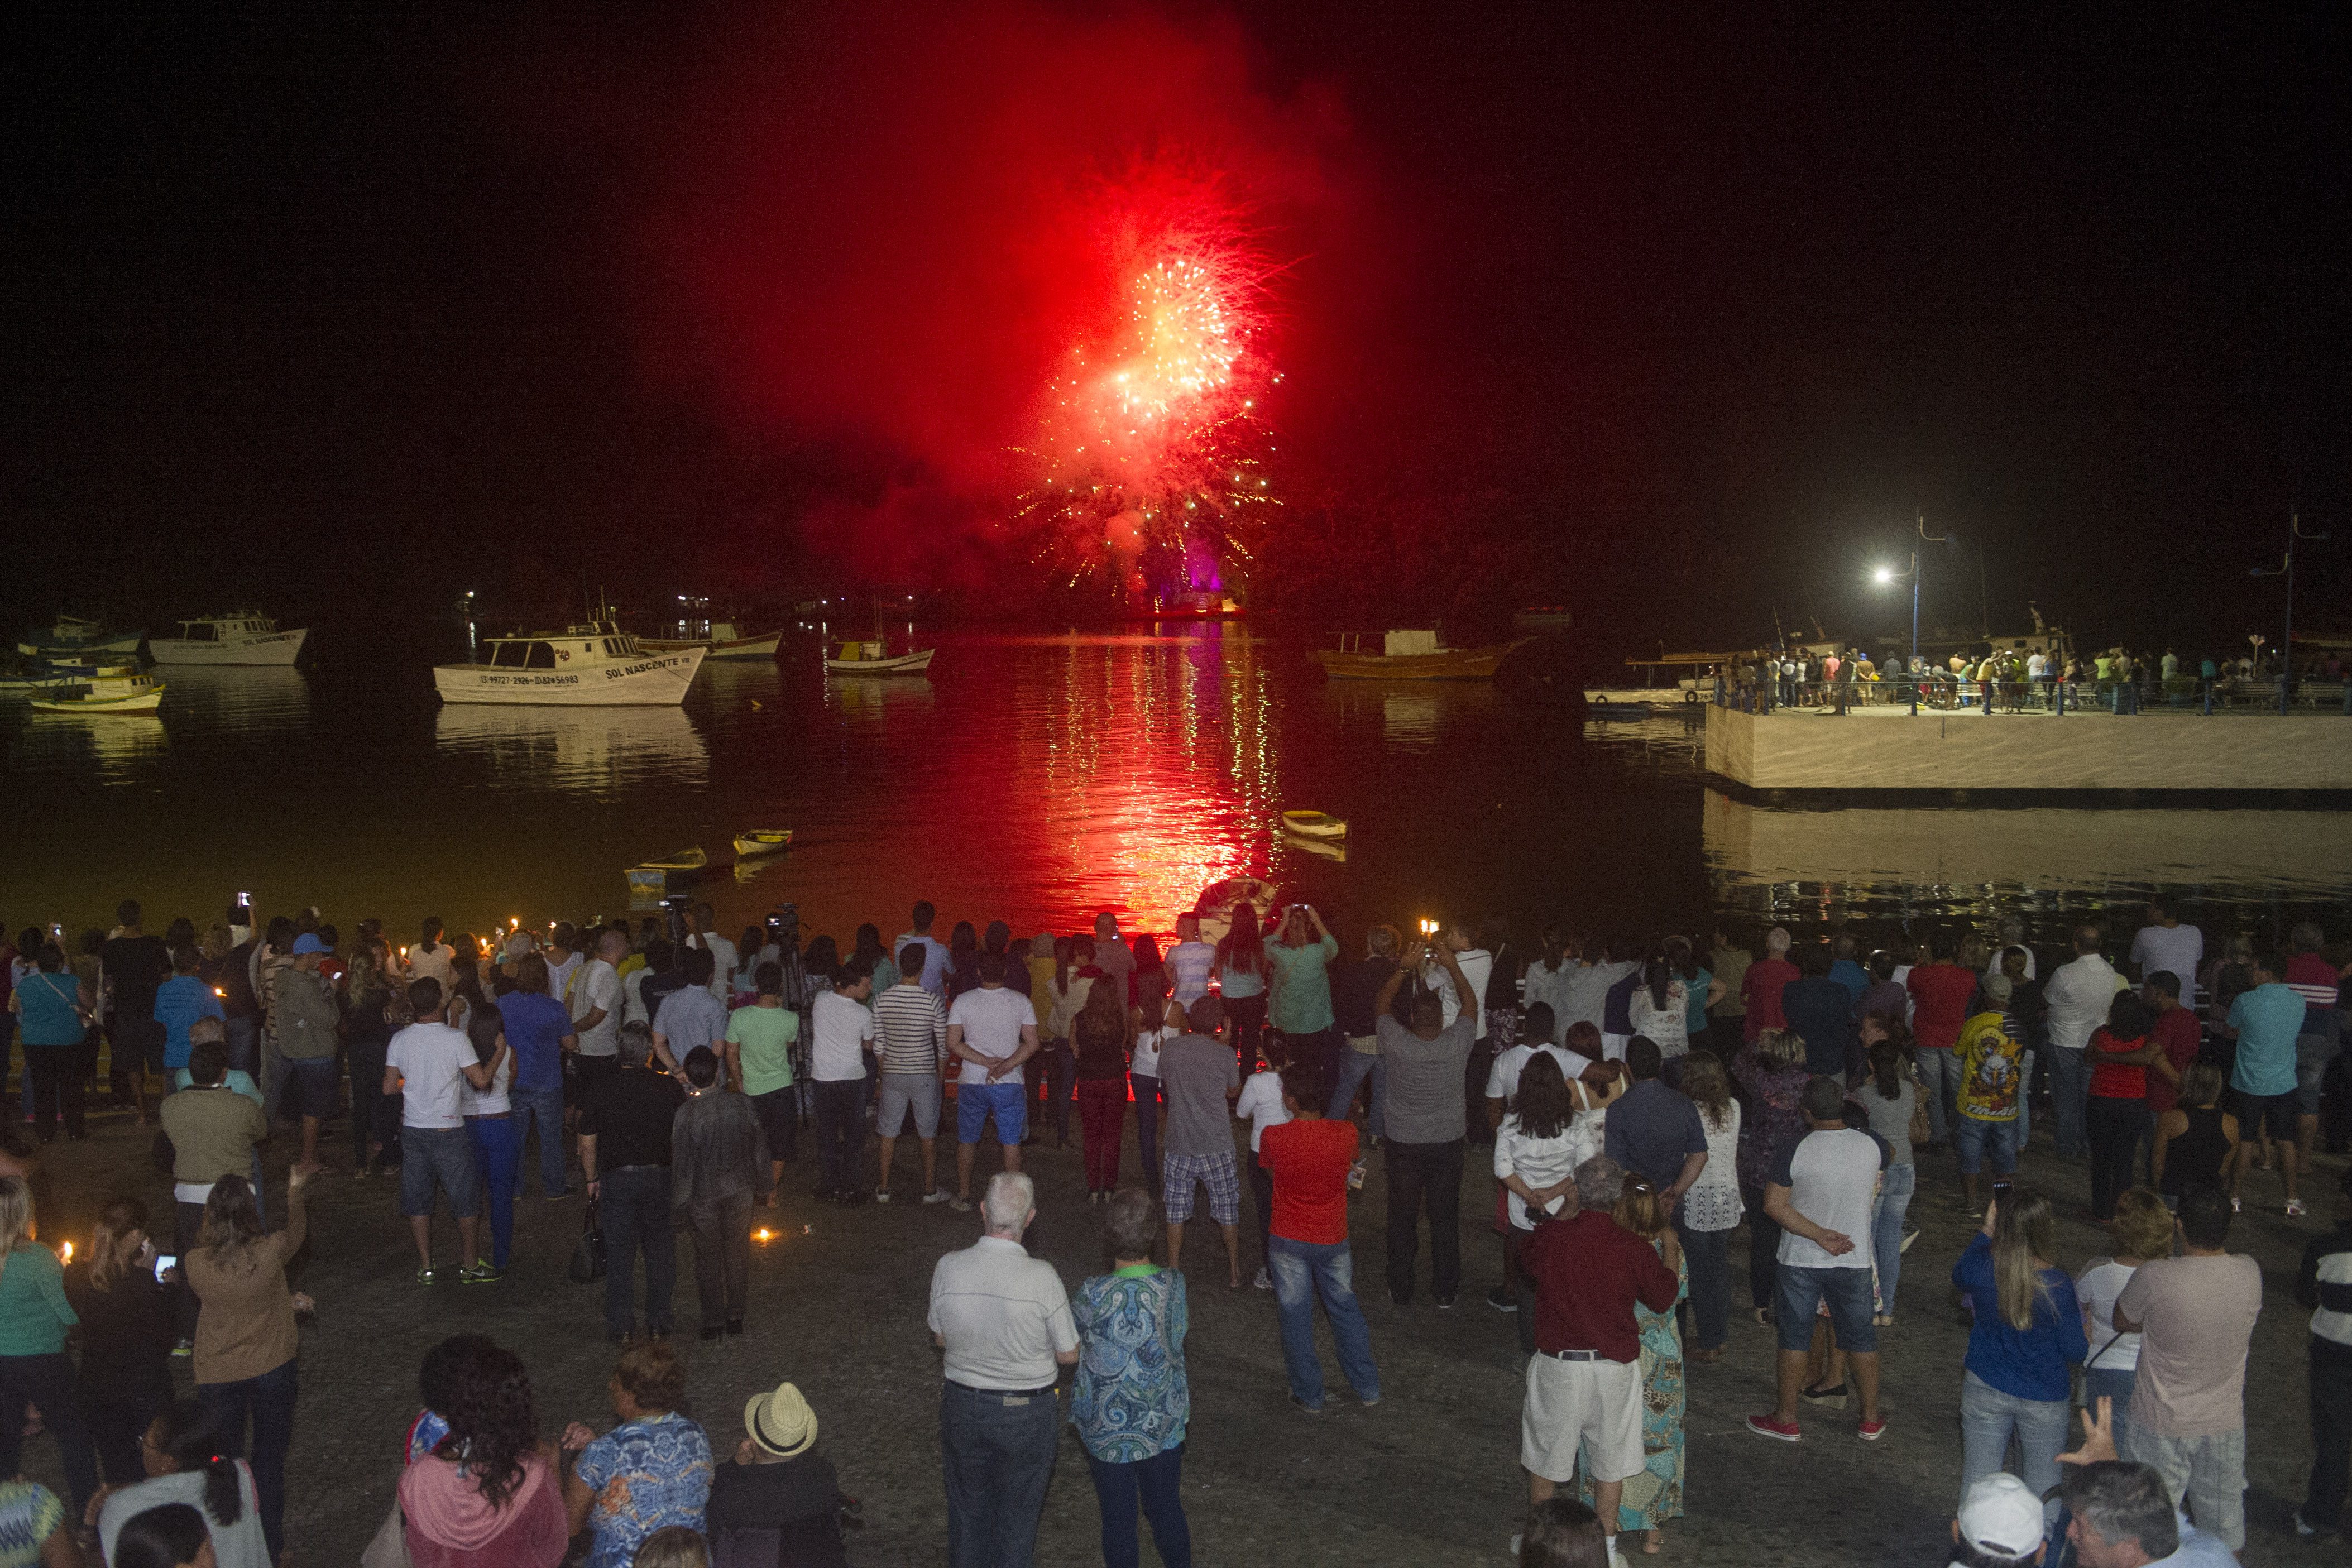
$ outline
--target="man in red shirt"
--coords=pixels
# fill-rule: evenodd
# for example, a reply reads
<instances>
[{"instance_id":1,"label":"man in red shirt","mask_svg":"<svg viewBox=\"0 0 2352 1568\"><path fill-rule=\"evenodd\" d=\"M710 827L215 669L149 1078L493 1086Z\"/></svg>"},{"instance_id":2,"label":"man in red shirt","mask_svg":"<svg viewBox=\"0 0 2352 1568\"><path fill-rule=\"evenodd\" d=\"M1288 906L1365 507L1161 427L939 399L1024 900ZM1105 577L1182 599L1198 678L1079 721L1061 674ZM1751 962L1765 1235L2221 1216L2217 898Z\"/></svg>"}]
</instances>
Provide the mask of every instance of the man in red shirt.
<instances>
[{"instance_id":1,"label":"man in red shirt","mask_svg":"<svg viewBox=\"0 0 2352 1568\"><path fill-rule=\"evenodd\" d=\"M2346 975L2324 956L2325 931L2315 922L2301 922L2291 931L2291 951L2282 980L2306 1003L2305 1021L2296 1042L2298 1109L2297 1143L2301 1169L2312 1170L2323 1082L2340 1046L2342 1021L2336 1006Z\"/></svg>"},{"instance_id":2,"label":"man in red shirt","mask_svg":"<svg viewBox=\"0 0 2352 1568\"><path fill-rule=\"evenodd\" d=\"M2195 1009L2183 1006L2179 999L2179 977L2168 970L2152 971L2142 988L2142 998L2154 1018L2151 1041L2161 1049L2150 1064L2146 1082L2147 1111L2153 1120L2176 1108L2180 1077L2199 1055L2201 1046L2201 1025ZM2153 1137L2148 1140L2152 1156Z\"/></svg>"},{"instance_id":3,"label":"man in red shirt","mask_svg":"<svg viewBox=\"0 0 2352 1568\"><path fill-rule=\"evenodd\" d=\"M1763 1030L1785 1029L1786 1021L1781 1004L1782 993L1788 984L1800 977L1798 967L1786 957L1791 944L1790 935L1785 928L1775 926L1767 935L1765 956L1749 967L1741 981L1741 998L1745 1007L1744 1040L1753 1044Z\"/></svg>"},{"instance_id":4,"label":"man in red shirt","mask_svg":"<svg viewBox=\"0 0 2352 1568\"><path fill-rule=\"evenodd\" d=\"M1352 1120L1329 1121L1323 1113L1330 1099L1330 1062L1314 1054L1292 1061L1281 1071L1284 1102L1292 1120L1262 1132L1257 1159L1274 1180L1267 1261L1275 1291L1291 1402L1307 1414L1319 1414L1324 1403L1323 1375L1314 1343L1313 1313L1316 1298L1322 1300L1343 1374L1363 1406L1380 1402L1379 1379L1363 1313L1352 1288L1352 1260L1347 1217L1348 1176L1358 1152L1358 1131Z\"/></svg>"},{"instance_id":5,"label":"man in red shirt","mask_svg":"<svg viewBox=\"0 0 2352 1568\"><path fill-rule=\"evenodd\" d=\"M1646 1241L1615 1224L1611 1215L1626 1178L1622 1167L1604 1155L1586 1160L1575 1172L1575 1207L1560 1219L1541 1218L1522 1245L1520 1267L1536 1290L1536 1353L1528 1364L1522 1416L1522 1464L1528 1472L1531 1502L1539 1506L1576 1476L1580 1443L1588 1452L1594 1483L1594 1509L1609 1539L1612 1561L1622 1482L1643 1469L1643 1406L1636 1301L1659 1313L1670 1310L1679 1291L1678 1278Z\"/></svg>"},{"instance_id":6,"label":"man in red shirt","mask_svg":"<svg viewBox=\"0 0 2352 1568\"><path fill-rule=\"evenodd\" d=\"M1975 973L1950 961L1954 947L1949 938L1930 931L1920 937L1920 961L1906 977L1906 988L1913 1001L1916 1063L1928 1094L1932 1137L1937 1147L1943 1147L1953 1134L1961 1069L1955 1048L1969 1019L1979 979Z\"/></svg>"}]
</instances>

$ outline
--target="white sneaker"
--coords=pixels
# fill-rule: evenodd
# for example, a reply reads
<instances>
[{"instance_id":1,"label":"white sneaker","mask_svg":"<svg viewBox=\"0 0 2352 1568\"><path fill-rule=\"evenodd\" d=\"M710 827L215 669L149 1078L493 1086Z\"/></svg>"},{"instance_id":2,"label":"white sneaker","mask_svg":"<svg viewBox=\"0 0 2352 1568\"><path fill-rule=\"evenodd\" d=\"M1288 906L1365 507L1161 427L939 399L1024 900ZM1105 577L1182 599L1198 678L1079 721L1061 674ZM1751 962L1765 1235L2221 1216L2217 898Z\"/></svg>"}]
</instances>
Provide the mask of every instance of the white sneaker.
<instances>
[{"instance_id":1,"label":"white sneaker","mask_svg":"<svg viewBox=\"0 0 2352 1568\"><path fill-rule=\"evenodd\" d=\"M892 1200L892 1196L888 1188L880 1188L874 1193L873 1199L877 1204L888 1205Z\"/></svg>"},{"instance_id":2,"label":"white sneaker","mask_svg":"<svg viewBox=\"0 0 2352 1568\"><path fill-rule=\"evenodd\" d=\"M1268 1270L1261 1267L1253 1281L1255 1289L1263 1291L1272 1291L1273 1286Z\"/></svg>"},{"instance_id":3,"label":"white sneaker","mask_svg":"<svg viewBox=\"0 0 2352 1568\"><path fill-rule=\"evenodd\" d=\"M931 1189L920 1201L926 1206L932 1206L948 1202L951 1199L952 1195L942 1187Z\"/></svg>"},{"instance_id":4,"label":"white sneaker","mask_svg":"<svg viewBox=\"0 0 2352 1568\"><path fill-rule=\"evenodd\" d=\"M949 1200L950 1207L957 1212L969 1212L972 1207L971 1201L961 1197L950 1197Z\"/></svg>"}]
</instances>

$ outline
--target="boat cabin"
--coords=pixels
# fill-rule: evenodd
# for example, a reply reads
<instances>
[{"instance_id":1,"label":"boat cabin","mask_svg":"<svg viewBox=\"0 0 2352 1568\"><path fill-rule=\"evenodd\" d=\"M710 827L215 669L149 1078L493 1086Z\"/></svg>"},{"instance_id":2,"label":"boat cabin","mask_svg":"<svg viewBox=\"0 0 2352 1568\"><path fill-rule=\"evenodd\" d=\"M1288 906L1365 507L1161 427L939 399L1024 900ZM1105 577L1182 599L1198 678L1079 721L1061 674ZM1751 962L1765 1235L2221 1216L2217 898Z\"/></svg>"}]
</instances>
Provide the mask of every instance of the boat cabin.
<instances>
[{"instance_id":1,"label":"boat cabin","mask_svg":"<svg viewBox=\"0 0 2352 1568\"><path fill-rule=\"evenodd\" d=\"M181 621L181 641L195 643L224 642L245 636L263 636L276 633L277 626L274 619L257 616L236 616L205 618Z\"/></svg>"},{"instance_id":2,"label":"boat cabin","mask_svg":"<svg viewBox=\"0 0 2352 1568\"><path fill-rule=\"evenodd\" d=\"M571 627L562 635L523 636L483 639L487 655L481 662L499 668L552 669L574 661L631 660L642 653L635 638L606 622Z\"/></svg>"}]
</instances>

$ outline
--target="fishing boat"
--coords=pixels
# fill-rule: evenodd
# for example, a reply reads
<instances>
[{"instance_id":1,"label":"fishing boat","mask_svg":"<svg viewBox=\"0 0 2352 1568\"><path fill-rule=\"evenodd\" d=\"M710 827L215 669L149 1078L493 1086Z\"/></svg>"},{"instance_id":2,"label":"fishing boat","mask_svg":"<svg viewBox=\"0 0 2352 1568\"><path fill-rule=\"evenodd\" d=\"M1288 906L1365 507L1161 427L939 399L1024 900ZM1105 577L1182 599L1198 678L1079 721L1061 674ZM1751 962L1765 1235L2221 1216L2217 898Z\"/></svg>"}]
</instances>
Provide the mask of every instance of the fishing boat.
<instances>
[{"instance_id":1,"label":"fishing boat","mask_svg":"<svg viewBox=\"0 0 2352 1568\"><path fill-rule=\"evenodd\" d=\"M1384 633L1380 652L1370 651L1360 634L1343 634L1338 650L1316 650L1312 655L1330 678L1381 679L1425 681L1457 680L1491 680L1505 659L1529 639L1469 649L1442 647L1434 631L1425 630L1392 630Z\"/></svg>"},{"instance_id":2,"label":"fishing boat","mask_svg":"<svg viewBox=\"0 0 2352 1568\"><path fill-rule=\"evenodd\" d=\"M1256 877L1244 876L1223 880L1205 888L1197 900L1192 913L1199 918L1202 940L1213 944L1223 939L1229 930L1236 909L1245 903L1253 907L1263 924L1277 904L1275 884Z\"/></svg>"},{"instance_id":3,"label":"fishing boat","mask_svg":"<svg viewBox=\"0 0 2352 1568\"><path fill-rule=\"evenodd\" d=\"M1605 695L1589 695L1587 699L1586 716L1594 719L1643 719L1654 716L1665 710L1648 702L1609 697Z\"/></svg>"},{"instance_id":4,"label":"fishing boat","mask_svg":"<svg viewBox=\"0 0 2352 1568\"><path fill-rule=\"evenodd\" d=\"M145 674L138 664L102 665L81 676L60 682L30 697L31 706L41 711L96 716L106 714L153 714L159 706L166 685Z\"/></svg>"},{"instance_id":5,"label":"fishing boat","mask_svg":"<svg viewBox=\"0 0 2352 1568\"><path fill-rule=\"evenodd\" d=\"M281 632L274 619L251 613L182 620L177 638L149 638L148 646L152 660L159 664L280 665L293 664L308 635L307 628Z\"/></svg>"},{"instance_id":6,"label":"fishing boat","mask_svg":"<svg viewBox=\"0 0 2352 1568\"><path fill-rule=\"evenodd\" d=\"M710 660L773 661L780 645L782 632L746 637L737 635L737 628L732 622L721 622L711 624L712 637L702 639L638 639L639 647L654 653L673 653L703 648Z\"/></svg>"},{"instance_id":7,"label":"fishing boat","mask_svg":"<svg viewBox=\"0 0 2352 1568\"><path fill-rule=\"evenodd\" d=\"M792 829L778 830L751 830L737 834L733 841L735 850L740 857L755 857L777 853L789 847L793 837Z\"/></svg>"},{"instance_id":8,"label":"fishing boat","mask_svg":"<svg viewBox=\"0 0 2352 1568\"><path fill-rule=\"evenodd\" d=\"M881 675L919 674L926 672L936 650L923 649L895 656L887 654L886 643L879 640L842 643L838 657L827 657L824 664L828 673Z\"/></svg>"},{"instance_id":9,"label":"fishing boat","mask_svg":"<svg viewBox=\"0 0 2352 1568\"><path fill-rule=\"evenodd\" d=\"M1286 810L1281 813L1281 823L1286 831L1302 837L1325 840L1345 839L1349 830L1347 821L1315 810Z\"/></svg>"},{"instance_id":10,"label":"fishing boat","mask_svg":"<svg viewBox=\"0 0 2352 1568\"><path fill-rule=\"evenodd\" d=\"M605 616L562 632L483 639L480 663L436 666L436 686L444 703L627 706L679 705L708 652L698 647L675 653L651 653Z\"/></svg>"},{"instance_id":11,"label":"fishing boat","mask_svg":"<svg viewBox=\"0 0 2352 1568\"><path fill-rule=\"evenodd\" d=\"M708 854L698 845L627 869L625 875L633 894L648 894L657 896L674 889L689 888L698 884L701 872L708 867Z\"/></svg>"},{"instance_id":12,"label":"fishing boat","mask_svg":"<svg viewBox=\"0 0 2352 1568\"><path fill-rule=\"evenodd\" d=\"M141 632L109 632L100 622L60 615L45 639L18 643L18 652L49 660L85 655L114 655L113 662L120 663L123 654L135 656L144 635Z\"/></svg>"}]
</instances>

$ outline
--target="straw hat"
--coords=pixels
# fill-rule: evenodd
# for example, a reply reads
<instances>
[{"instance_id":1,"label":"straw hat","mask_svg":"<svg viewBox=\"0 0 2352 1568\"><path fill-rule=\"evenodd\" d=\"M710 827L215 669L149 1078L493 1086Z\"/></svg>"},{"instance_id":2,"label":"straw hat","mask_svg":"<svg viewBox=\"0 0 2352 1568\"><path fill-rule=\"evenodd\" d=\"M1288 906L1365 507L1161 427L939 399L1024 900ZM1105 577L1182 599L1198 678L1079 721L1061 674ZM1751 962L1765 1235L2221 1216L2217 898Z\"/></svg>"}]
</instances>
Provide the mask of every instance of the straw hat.
<instances>
[{"instance_id":1,"label":"straw hat","mask_svg":"<svg viewBox=\"0 0 2352 1568\"><path fill-rule=\"evenodd\" d=\"M751 1441L763 1451L777 1458L792 1458L807 1451L814 1443L818 1429L817 1417L795 1385L787 1380L772 1393L753 1396L746 1405L742 1420Z\"/></svg>"}]
</instances>

